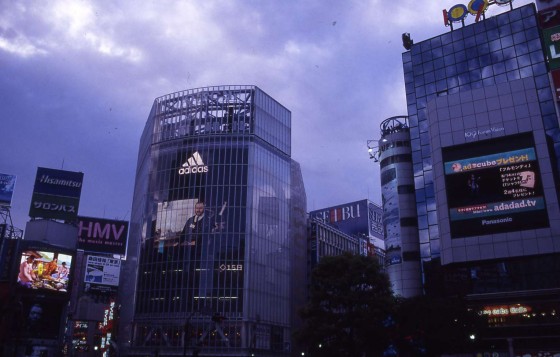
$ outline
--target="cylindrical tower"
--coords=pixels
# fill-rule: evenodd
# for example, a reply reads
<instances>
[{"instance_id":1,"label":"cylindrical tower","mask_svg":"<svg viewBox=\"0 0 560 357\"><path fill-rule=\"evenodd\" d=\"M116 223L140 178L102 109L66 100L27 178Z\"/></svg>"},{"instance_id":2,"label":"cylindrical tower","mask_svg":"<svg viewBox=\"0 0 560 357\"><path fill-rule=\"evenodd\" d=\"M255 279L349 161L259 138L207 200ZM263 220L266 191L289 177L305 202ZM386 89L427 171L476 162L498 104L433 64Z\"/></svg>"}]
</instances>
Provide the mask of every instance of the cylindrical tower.
<instances>
[{"instance_id":1,"label":"cylindrical tower","mask_svg":"<svg viewBox=\"0 0 560 357\"><path fill-rule=\"evenodd\" d=\"M190 354L199 349L204 356L250 356L254 351L263 356L286 353L290 344L291 300L291 256L296 255L292 252L290 222L295 207L305 215L305 207L300 207L294 200L305 201L305 197L291 197L291 177L299 166L292 164L290 135L291 115L289 111L255 86L221 86L197 89L166 95L155 100L141 143L131 226L131 239L136 241L136 252L128 252L138 257L138 275L135 294L130 355L142 355L158 350L160 354ZM304 185L297 181L299 191Z\"/></svg>"},{"instance_id":2,"label":"cylindrical tower","mask_svg":"<svg viewBox=\"0 0 560 357\"><path fill-rule=\"evenodd\" d=\"M414 179L411 150L408 117L404 116L396 116L384 120L380 125L381 137L378 143L378 155L376 159L380 162L381 183L382 187L383 221L385 237L386 259L386 270L392 283L395 294L404 297L410 297L422 294L422 285L420 257L420 249L416 208Z\"/></svg>"}]
</instances>

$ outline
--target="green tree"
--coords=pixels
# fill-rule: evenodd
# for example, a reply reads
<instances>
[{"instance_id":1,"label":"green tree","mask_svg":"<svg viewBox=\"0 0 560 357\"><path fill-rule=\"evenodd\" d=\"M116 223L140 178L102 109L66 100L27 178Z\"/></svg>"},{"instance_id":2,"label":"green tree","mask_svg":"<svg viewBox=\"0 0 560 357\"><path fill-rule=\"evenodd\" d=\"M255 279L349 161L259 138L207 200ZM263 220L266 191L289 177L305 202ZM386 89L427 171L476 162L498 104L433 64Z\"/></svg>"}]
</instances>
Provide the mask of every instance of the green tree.
<instances>
[{"instance_id":1,"label":"green tree","mask_svg":"<svg viewBox=\"0 0 560 357\"><path fill-rule=\"evenodd\" d=\"M384 326L384 322L393 312L395 301L388 277L381 270L375 258L355 255L347 253L342 255L322 258L312 273L310 285L310 300L305 308L300 312L305 325L296 334L296 338L307 345L309 355L327 357L334 356L339 357L380 356L389 344L388 329Z\"/></svg>"}]
</instances>

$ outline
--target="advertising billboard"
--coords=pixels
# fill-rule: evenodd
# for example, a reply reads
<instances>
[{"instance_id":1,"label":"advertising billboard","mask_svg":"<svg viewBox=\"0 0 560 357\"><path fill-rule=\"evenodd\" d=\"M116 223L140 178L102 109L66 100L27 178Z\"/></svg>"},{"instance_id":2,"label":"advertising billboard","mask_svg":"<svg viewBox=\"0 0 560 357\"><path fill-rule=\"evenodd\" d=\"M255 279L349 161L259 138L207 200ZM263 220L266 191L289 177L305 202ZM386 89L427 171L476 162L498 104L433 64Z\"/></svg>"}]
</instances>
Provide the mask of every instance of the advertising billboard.
<instances>
[{"instance_id":1,"label":"advertising billboard","mask_svg":"<svg viewBox=\"0 0 560 357\"><path fill-rule=\"evenodd\" d=\"M560 68L560 26L556 26L548 28L542 30L546 53L549 60L549 66L551 70Z\"/></svg>"},{"instance_id":2,"label":"advertising billboard","mask_svg":"<svg viewBox=\"0 0 560 357\"><path fill-rule=\"evenodd\" d=\"M538 228L549 226L539 167L532 134L527 133L451 147L442 149L449 217L452 238L456 238Z\"/></svg>"},{"instance_id":3,"label":"advertising billboard","mask_svg":"<svg viewBox=\"0 0 560 357\"><path fill-rule=\"evenodd\" d=\"M67 220L74 220L77 216L83 180L83 173L38 167L37 171L30 209L29 216L33 218L45 218Z\"/></svg>"},{"instance_id":4,"label":"advertising billboard","mask_svg":"<svg viewBox=\"0 0 560 357\"><path fill-rule=\"evenodd\" d=\"M78 231L78 243L77 248L88 252L97 252L104 253L125 255L126 251L128 232L128 221L111 220L98 218L84 217L80 216L77 221Z\"/></svg>"},{"instance_id":5,"label":"advertising billboard","mask_svg":"<svg viewBox=\"0 0 560 357\"><path fill-rule=\"evenodd\" d=\"M14 190L16 179L16 175L0 174L0 206L10 206Z\"/></svg>"},{"instance_id":6,"label":"advertising billboard","mask_svg":"<svg viewBox=\"0 0 560 357\"><path fill-rule=\"evenodd\" d=\"M85 274L84 279L85 283L105 285L118 286L119 284L121 260L102 256L93 256L89 255L87 257Z\"/></svg>"},{"instance_id":7,"label":"advertising billboard","mask_svg":"<svg viewBox=\"0 0 560 357\"><path fill-rule=\"evenodd\" d=\"M28 297L22 299L23 330L21 336L29 341L27 346L33 346L33 349L40 351L45 348L45 344L40 341L35 341L40 343L32 343L35 339L56 339L60 336L61 332L63 304L59 301L55 301L41 298L34 298ZM43 348L38 347L43 345ZM36 355L41 356L41 354Z\"/></svg>"},{"instance_id":8,"label":"advertising billboard","mask_svg":"<svg viewBox=\"0 0 560 357\"><path fill-rule=\"evenodd\" d=\"M554 87L554 96L557 102L560 101L560 69L558 69L550 71Z\"/></svg>"},{"instance_id":9,"label":"advertising billboard","mask_svg":"<svg viewBox=\"0 0 560 357\"><path fill-rule=\"evenodd\" d=\"M201 149L172 151L161 155L157 160L158 174L151 183L157 190L156 205L144 246L152 251L144 255L152 270L159 269L169 271L167 265L159 265L153 262L175 261L176 269L182 276L181 298L172 298L177 303L204 301L206 298L219 296L218 304L226 304L232 300L242 305L242 290L244 271L245 238L247 223L247 212L248 152L247 148L207 148ZM255 229L273 231L278 221L279 203L273 199L262 199L254 197L255 207L260 207L255 215ZM167 281L170 290L176 288L171 281Z\"/></svg>"},{"instance_id":10,"label":"advertising billboard","mask_svg":"<svg viewBox=\"0 0 560 357\"><path fill-rule=\"evenodd\" d=\"M383 237L382 216L382 209L367 200L362 200L341 205L330 207L323 209L310 212L310 217L330 225L347 234L354 236L375 236L381 238Z\"/></svg>"},{"instance_id":11,"label":"advertising billboard","mask_svg":"<svg viewBox=\"0 0 560 357\"><path fill-rule=\"evenodd\" d=\"M29 247L21 250L17 259L19 266L16 279L17 285L21 291L30 293L43 294L51 294L65 297L68 296L68 289L73 267L73 256L53 247L49 248L38 247L36 248Z\"/></svg>"}]
</instances>

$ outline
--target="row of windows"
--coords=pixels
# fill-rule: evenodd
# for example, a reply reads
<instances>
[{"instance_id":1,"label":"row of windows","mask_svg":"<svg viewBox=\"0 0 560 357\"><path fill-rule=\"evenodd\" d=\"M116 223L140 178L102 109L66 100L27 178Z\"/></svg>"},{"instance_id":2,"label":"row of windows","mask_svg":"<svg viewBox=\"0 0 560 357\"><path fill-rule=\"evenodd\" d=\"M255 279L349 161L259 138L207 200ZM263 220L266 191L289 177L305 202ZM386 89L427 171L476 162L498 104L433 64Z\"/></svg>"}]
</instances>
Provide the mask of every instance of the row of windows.
<instances>
[{"instance_id":1,"label":"row of windows","mask_svg":"<svg viewBox=\"0 0 560 357\"><path fill-rule=\"evenodd\" d=\"M446 64L440 68L426 72L422 74L417 71L411 72L406 72L405 79L406 83L414 82L414 87L419 87L431 83L437 82L458 76L467 76L473 81L514 70L528 71L525 67L537 65L543 65L542 67L532 67L535 75L546 73L546 66L544 66L544 55L539 46L539 41L537 40L537 47L530 52L521 53L513 48L495 51L490 54L476 57L470 55L468 60L464 59L455 63ZM414 77L411 76L414 72Z\"/></svg>"},{"instance_id":2,"label":"row of windows","mask_svg":"<svg viewBox=\"0 0 560 357\"><path fill-rule=\"evenodd\" d=\"M412 160L412 155L410 154L399 154L397 155L393 155L381 160L380 164L380 168L382 169L387 166L393 164L409 162L413 161Z\"/></svg>"},{"instance_id":3,"label":"row of windows","mask_svg":"<svg viewBox=\"0 0 560 357\"><path fill-rule=\"evenodd\" d=\"M185 341L199 341L198 348L204 350L214 349L227 350L241 348L250 348L254 351L264 350L281 352L287 350L284 339L285 331L284 327L265 324L244 325L241 321L234 320L230 318L222 319L218 316L201 316L197 315L174 325L168 324L153 324L139 323L135 326L132 346L139 347L147 347L151 349L149 355L154 348L157 354L160 348L183 348ZM218 321L218 326L214 323Z\"/></svg>"},{"instance_id":4,"label":"row of windows","mask_svg":"<svg viewBox=\"0 0 560 357\"><path fill-rule=\"evenodd\" d=\"M527 56L540 51L541 44L538 32L537 30L531 31L532 39L526 42L517 43L509 46L501 46L505 41L499 39L489 43L479 44L476 48L461 50L457 52L449 52L438 49L433 50L432 57L434 58L428 62L416 62L412 69L415 74L428 76L430 73L448 70L454 66L458 67L455 71L460 74L462 70L472 69L479 66L483 66L496 63L519 56ZM531 64L529 60L520 60L520 66ZM411 64L407 63L404 67L407 72L410 68ZM525 39L529 36L521 36ZM405 81L409 80L405 76Z\"/></svg>"},{"instance_id":5,"label":"row of windows","mask_svg":"<svg viewBox=\"0 0 560 357\"><path fill-rule=\"evenodd\" d=\"M380 152L383 152L389 149L397 147L410 147L410 141L408 140L403 140L405 141L399 140L395 140L397 141L390 141L387 143L380 145L379 148Z\"/></svg>"}]
</instances>

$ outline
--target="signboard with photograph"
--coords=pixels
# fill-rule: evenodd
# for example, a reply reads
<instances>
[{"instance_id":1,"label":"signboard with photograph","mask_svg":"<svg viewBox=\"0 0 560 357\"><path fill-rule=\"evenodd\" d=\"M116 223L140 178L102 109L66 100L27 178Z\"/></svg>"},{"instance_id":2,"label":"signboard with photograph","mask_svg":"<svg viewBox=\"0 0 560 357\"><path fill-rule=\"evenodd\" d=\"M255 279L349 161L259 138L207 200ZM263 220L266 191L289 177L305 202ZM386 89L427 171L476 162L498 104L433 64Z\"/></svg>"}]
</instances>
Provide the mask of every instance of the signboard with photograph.
<instances>
[{"instance_id":1,"label":"signboard with photograph","mask_svg":"<svg viewBox=\"0 0 560 357\"><path fill-rule=\"evenodd\" d=\"M90 256L87 257L84 281L86 283L106 285L115 286L119 285L120 270L121 264L121 260L107 257L97 256Z\"/></svg>"},{"instance_id":2,"label":"signboard with photograph","mask_svg":"<svg viewBox=\"0 0 560 357\"><path fill-rule=\"evenodd\" d=\"M41 299L27 298L22 300L24 321L22 337L29 339L55 339L59 337L61 333L62 317L63 305L60 301L56 301ZM42 343L38 343L37 347L42 346L46 346Z\"/></svg>"},{"instance_id":3,"label":"signboard with photograph","mask_svg":"<svg viewBox=\"0 0 560 357\"><path fill-rule=\"evenodd\" d=\"M216 302L218 306L234 301L242 307L242 298L244 270L245 235L248 223L246 203L247 199L247 186L241 183L247 182L248 149L244 148L199 149L173 151L158 158L162 174L150 184L163 188L164 193L158 196L151 221L148 226L143 248L147 250L144 257L149 257L149 269L154 272L166 271L170 279L163 284L179 284L172 276L180 276L181 290L164 309L181 309L186 304L197 303L212 296L222 296ZM255 205L259 210L253 222L253 229L264 232L273 232L278 226L282 207L272 189L255 198ZM145 279L152 279L152 275L142 275L139 282L140 287L146 285ZM149 296L139 298L138 306L144 306ZM175 268L169 268L167 261L173 261ZM170 289L163 294L172 294Z\"/></svg>"},{"instance_id":4,"label":"signboard with photograph","mask_svg":"<svg viewBox=\"0 0 560 357\"><path fill-rule=\"evenodd\" d=\"M19 267L16 281L19 288L26 292L45 293L50 293L62 296L68 296L68 292L69 282L73 267L73 256L55 248L29 248L21 251L18 261Z\"/></svg>"}]
</instances>

